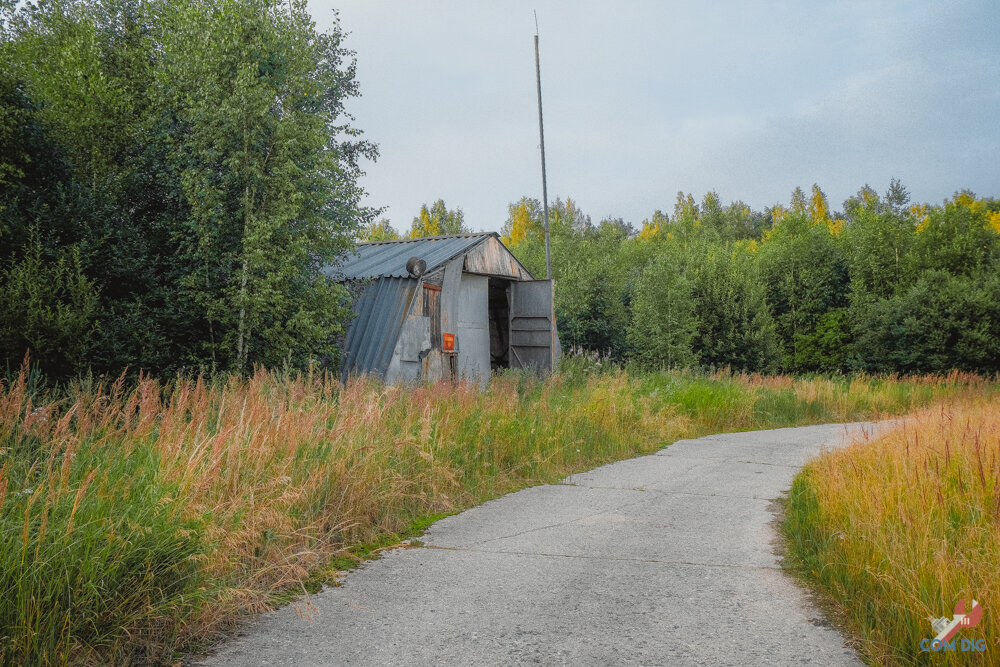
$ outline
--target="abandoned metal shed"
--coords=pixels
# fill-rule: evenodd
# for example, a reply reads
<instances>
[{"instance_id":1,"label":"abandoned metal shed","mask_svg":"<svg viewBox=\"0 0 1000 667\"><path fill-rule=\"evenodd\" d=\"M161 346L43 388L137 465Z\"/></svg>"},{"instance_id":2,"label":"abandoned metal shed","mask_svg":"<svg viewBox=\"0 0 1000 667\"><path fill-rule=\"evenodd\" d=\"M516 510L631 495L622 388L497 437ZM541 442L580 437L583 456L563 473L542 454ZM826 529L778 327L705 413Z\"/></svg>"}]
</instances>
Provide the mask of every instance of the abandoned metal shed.
<instances>
[{"instance_id":1,"label":"abandoned metal shed","mask_svg":"<svg viewBox=\"0 0 1000 667\"><path fill-rule=\"evenodd\" d=\"M342 376L373 374L388 382L410 382L465 379L485 384L493 370L505 368L533 368L539 372L549 372L560 351L554 325L552 281L535 279L502 243L498 234L490 232L360 244L339 266L329 268L326 275L353 288L355 317L349 324L343 351Z\"/></svg>"}]
</instances>

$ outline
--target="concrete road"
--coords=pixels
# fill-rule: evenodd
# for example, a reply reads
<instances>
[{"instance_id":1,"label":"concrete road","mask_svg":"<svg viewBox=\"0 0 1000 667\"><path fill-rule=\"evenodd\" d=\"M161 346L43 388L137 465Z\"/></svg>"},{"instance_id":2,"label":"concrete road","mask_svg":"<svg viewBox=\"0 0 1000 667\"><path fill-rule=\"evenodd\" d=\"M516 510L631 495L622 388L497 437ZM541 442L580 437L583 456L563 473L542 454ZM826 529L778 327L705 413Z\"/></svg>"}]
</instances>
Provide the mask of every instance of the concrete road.
<instances>
[{"instance_id":1,"label":"concrete road","mask_svg":"<svg viewBox=\"0 0 1000 667\"><path fill-rule=\"evenodd\" d=\"M779 568L772 501L787 491L798 468L821 450L876 431L873 424L830 425L719 435L678 442L650 456L620 462L567 478L564 483L525 489L437 522L422 539L426 547L394 551L349 573L341 585L308 598L310 620L302 616L306 602L257 617L197 665L494 665L520 664L613 665L861 665L840 634L828 626L800 588Z\"/></svg>"}]
</instances>

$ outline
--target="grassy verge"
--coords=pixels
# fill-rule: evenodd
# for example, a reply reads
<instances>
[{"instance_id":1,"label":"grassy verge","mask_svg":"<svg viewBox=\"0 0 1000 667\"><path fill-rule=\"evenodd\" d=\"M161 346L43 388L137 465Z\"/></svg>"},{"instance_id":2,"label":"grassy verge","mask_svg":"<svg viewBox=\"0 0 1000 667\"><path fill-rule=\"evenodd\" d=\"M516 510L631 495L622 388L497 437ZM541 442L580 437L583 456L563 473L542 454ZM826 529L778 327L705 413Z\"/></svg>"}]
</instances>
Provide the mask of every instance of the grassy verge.
<instances>
[{"instance_id":1,"label":"grassy verge","mask_svg":"<svg viewBox=\"0 0 1000 667\"><path fill-rule=\"evenodd\" d=\"M507 492L615 460L651 452L676 439L721 431L867 418L906 411L937 397L975 394L988 385L974 376L907 379L859 378L802 380L721 374L708 377L682 373L630 374L569 362L562 373L544 381L514 373L494 379L487 393L470 386L390 387L365 379L342 385L314 376L285 377L262 371L250 379L180 380L166 385L145 377L127 387L120 381L107 387L83 381L50 394L34 389L26 372L0 388L0 664L168 662L177 652L209 640L239 616L265 609L295 592L312 588L326 573L423 526L434 515L453 512Z\"/></svg>"},{"instance_id":2,"label":"grassy verge","mask_svg":"<svg viewBox=\"0 0 1000 667\"><path fill-rule=\"evenodd\" d=\"M871 442L824 454L805 468L795 481L788 501L784 529L789 545L789 562L834 605L860 640L862 652L872 664L1000 664L1000 396L992 392L976 397L951 398L911 414L903 426ZM921 651L921 641L935 637L928 618L953 615L956 602L975 598L985 610L980 624L957 634L956 651ZM962 639L981 642L982 651L961 652Z\"/></svg>"}]
</instances>

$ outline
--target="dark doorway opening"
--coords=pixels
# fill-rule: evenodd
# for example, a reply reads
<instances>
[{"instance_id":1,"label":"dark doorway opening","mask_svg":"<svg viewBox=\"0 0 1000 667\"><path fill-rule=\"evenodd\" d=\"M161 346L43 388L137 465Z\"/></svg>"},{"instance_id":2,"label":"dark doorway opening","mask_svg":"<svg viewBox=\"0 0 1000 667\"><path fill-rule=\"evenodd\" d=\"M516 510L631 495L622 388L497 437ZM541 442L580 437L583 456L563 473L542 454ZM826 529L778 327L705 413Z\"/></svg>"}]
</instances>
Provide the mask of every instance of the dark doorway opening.
<instances>
[{"instance_id":1,"label":"dark doorway opening","mask_svg":"<svg viewBox=\"0 0 1000 667\"><path fill-rule=\"evenodd\" d=\"M505 369L510 367L509 324L509 281L496 278L489 278L488 299L489 328L490 346L491 370Z\"/></svg>"}]
</instances>

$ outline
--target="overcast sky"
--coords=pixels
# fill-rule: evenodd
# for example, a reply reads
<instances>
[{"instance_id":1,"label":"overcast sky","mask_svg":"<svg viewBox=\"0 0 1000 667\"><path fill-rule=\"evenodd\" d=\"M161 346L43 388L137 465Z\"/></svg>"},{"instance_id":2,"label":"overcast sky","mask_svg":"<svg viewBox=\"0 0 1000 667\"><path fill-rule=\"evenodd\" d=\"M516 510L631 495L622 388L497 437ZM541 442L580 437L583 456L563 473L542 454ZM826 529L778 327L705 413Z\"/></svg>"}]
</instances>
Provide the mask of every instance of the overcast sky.
<instances>
[{"instance_id":1,"label":"overcast sky","mask_svg":"<svg viewBox=\"0 0 1000 667\"><path fill-rule=\"evenodd\" d=\"M1000 2L986 1L662 2L376 2L369 0L309 0L318 27L330 27L333 7L339 10L348 48L356 50L362 97L348 105L359 127L380 146L381 159L367 166L368 205L388 207L385 214L398 230L408 229L421 204L443 198L450 208L461 207L472 229L499 230L507 216L507 205L523 196L541 197L533 41L535 8L539 25L549 199L571 197L595 220L618 216L637 225L657 208L671 213L678 190L701 197L712 189L725 201L742 200L756 209L788 201L792 189L820 184L834 209L866 183L883 193L893 177L901 179L915 201L936 203L965 187L984 197L1000 195Z\"/></svg>"}]
</instances>

